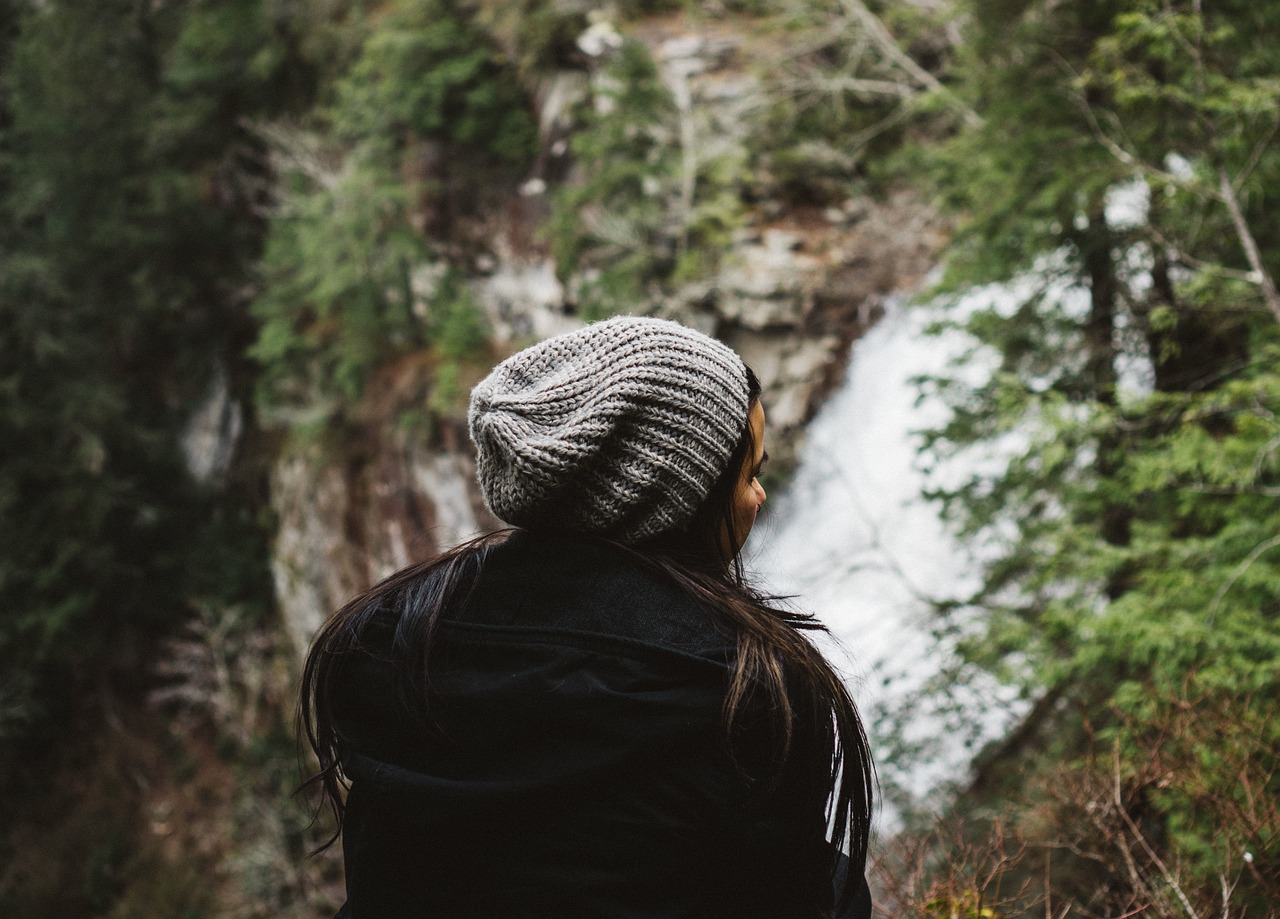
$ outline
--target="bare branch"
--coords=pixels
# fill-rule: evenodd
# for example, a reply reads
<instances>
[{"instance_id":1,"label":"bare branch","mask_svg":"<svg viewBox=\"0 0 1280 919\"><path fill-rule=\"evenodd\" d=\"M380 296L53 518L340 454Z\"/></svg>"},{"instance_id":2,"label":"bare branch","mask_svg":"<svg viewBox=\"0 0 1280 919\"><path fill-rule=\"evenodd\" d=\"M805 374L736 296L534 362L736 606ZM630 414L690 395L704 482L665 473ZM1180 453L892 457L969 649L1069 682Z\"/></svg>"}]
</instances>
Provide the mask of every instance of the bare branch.
<instances>
[{"instance_id":1,"label":"bare branch","mask_svg":"<svg viewBox=\"0 0 1280 919\"><path fill-rule=\"evenodd\" d=\"M1252 270L1242 278L1260 288L1268 308L1275 318L1280 322L1280 291L1262 261L1260 251L1245 218L1235 189L1224 167L1218 166L1219 185L1216 190L1201 184L1187 180L1151 165L1116 142L1101 126L1092 107L1082 95L1077 93L1072 96L1089 123L1097 140L1121 162L1148 178L1154 178L1183 189L1198 196L1220 201L1226 205L1234 228Z\"/></svg>"},{"instance_id":2,"label":"bare branch","mask_svg":"<svg viewBox=\"0 0 1280 919\"><path fill-rule=\"evenodd\" d=\"M1095 111L1082 93L1071 93L1072 98L1088 122L1096 139L1119 161L1132 168L1140 175L1149 179L1153 178L1182 189L1198 197L1214 200L1220 197L1213 189L1205 185L1185 179L1170 172L1158 168L1145 161L1122 146L1103 129L1097 118Z\"/></svg>"},{"instance_id":3,"label":"bare branch","mask_svg":"<svg viewBox=\"0 0 1280 919\"><path fill-rule=\"evenodd\" d=\"M907 106L898 106L890 114L849 138L848 142L851 149L859 150L883 133L905 120L909 114Z\"/></svg>"},{"instance_id":4,"label":"bare branch","mask_svg":"<svg viewBox=\"0 0 1280 919\"><path fill-rule=\"evenodd\" d=\"M1115 754L1115 804L1118 812L1135 840L1158 870L1166 883L1178 899L1190 919L1201 919L1195 910L1179 884L1163 861L1148 842L1141 830L1130 816L1122 801L1119 758L1119 747L1117 743Z\"/></svg>"},{"instance_id":5,"label":"bare branch","mask_svg":"<svg viewBox=\"0 0 1280 919\"><path fill-rule=\"evenodd\" d=\"M1256 481L1261 480L1264 472L1264 467L1268 458L1280 447L1280 437L1275 437L1270 440L1259 449L1255 457L1254 468L1254 476ZM1263 417L1273 417L1268 413Z\"/></svg>"},{"instance_id":6,"label":"bare branch","mask_svg":"<svg viewBox=\"0 0 1280 919\"><path fill-rule=\"evenodd\" d=\"M682 255L688 244L688 228L692 218L696 187L698 163L692 92L689 80L690 72L677 61L663 68L679 115L679 130L681 154L681 183L680 187L681 229L679 248Z\"/></svg>"},{"instance_id":7,"label":"bare branch","mask_svg":"<svg viewBox=\"0 0 1280 919\"><path fill-rule=\"evenodd\" d=\"M1269 309L1278 321L1280 321L1280 291L1277 290L1276 283L1263 264L1258 246L1243 215L1236 192L1224 167L1218 166L1220 196L1227 207L1237 234L1254 275L1253 281L1260 286Z\"/></svg>"},{"instance_id":8,"label":"bare branch","mask_svg":"<svg viewBox=\"0 0 1280 919\"><path fill-rule=\"evenodd\" d=\"M859 78L847 76L836 76L817 75L804 79L800 79L779 83L779 89L825 92L829 94L850 93L857 95L885 96L893 98L909 98L918 94L918 88L907 83L884 80Z\"/></svg>"},{"instance_id":9,"label":"bare branch","mask_svg":"<svg viewBox=\"0 0 1280 919\"><path fill-rule=\"evenodd\" d=\"M1178 263L1194 269L1219 275L1228 278L1249 283L1253 283L1255 279L1252 273L1230 268L1219 264L1201 259L1191 255L1180 248L1154 226L1147 226L1146 231L1151 238L1165 249Z\"/></svg>"},{"instance_id":10,"label":"bare branch","mask_svg":"<svg viewBox=\"0 0 1280 919\"><path fill-rule=\"evenodd\" d=\"M1237 189L1249 177L1257 166L1263 154L1280 131L1280 116L1273 120L1271 131L1256 144L1250 158L1237 177L1235 182Z\"/></svg>"},{"instance_id":11,"label":"bare branch","mask_svg":"<svg viewBox=\"0 0 1280 919\"><path fill-rule=\"evenodd\" d=\"M327 151L321 138L317 135L284 123L241 119L240 125L259 139L266 145L278 171L294 170L314 182L320 187L332 191L339 186L348 170L347 158L336 157Z\"/></svg>"},{"instance_id":12,"label":"bare branch","mask_svg":"<svg viewBox=\"0 0 1280 919\"><path fill-rule=\"evenodd\" d=\"M1280 536L1275 536L1256 546L1246 559L1233 571L1231 575L1218 591L1211 606L1207 622L1212 623L1223 600L1230 589L1248 569L1264 553L1280 544Z\"/></svg>"},{"instance_id":13,"label":"bare branch","mask_svg":"<svg viewBox=\"0 0 1280 919\"><path fill-rule=\"evenodd\" d=\"M1046 848L1044 855L1044 893L1045 919L1053 919L1052 906L1051 877L1051 849Z\"/></svg>"},{"instance_id":14,"label":"bare branch","mask_svg":"<svg viewBox=\"0 0 1280 919\"><path fill-rule=\"evenodd\" d=\"M974 128L984 123L982 117L902 50L896 40L883 23L861 0L841 0L842 7L857 19L890 61L904 70L922 87L936 92L948 100L951 105L961 112L967 124Z\"/></svg>"}]
</instances>

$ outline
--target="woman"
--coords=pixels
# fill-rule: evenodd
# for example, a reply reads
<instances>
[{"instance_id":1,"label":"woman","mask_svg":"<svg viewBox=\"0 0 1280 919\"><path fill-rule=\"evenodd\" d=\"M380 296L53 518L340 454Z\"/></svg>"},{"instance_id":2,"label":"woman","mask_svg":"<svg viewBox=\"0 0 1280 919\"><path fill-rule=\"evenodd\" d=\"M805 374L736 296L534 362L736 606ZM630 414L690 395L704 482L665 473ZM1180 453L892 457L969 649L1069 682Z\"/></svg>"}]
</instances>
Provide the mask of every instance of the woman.
<instances>
[{"instance_id":1,"label":"woman","mask_svg":"<svg viewBox=\"0 0 1280 919\"><path fill-rule=\"evenodd\" d=\"M870 916L870 901L861 872L866 857L873 777L866 738L844 685L803 634L817 627L808 617L772 608L743 581L738 554L766 496L757 478L765 459L759 384L732 349L674 322L624 316L544 341L505 360L473 391L469 419L481 487L488 507L512 527L395 574L339 610L320 631L306 662L302 690L304 730L322 768L313 779L338 816L346 863L348 901L339 915L355 919L653 917L775 917Z\"/></svg>"}]
</instances>

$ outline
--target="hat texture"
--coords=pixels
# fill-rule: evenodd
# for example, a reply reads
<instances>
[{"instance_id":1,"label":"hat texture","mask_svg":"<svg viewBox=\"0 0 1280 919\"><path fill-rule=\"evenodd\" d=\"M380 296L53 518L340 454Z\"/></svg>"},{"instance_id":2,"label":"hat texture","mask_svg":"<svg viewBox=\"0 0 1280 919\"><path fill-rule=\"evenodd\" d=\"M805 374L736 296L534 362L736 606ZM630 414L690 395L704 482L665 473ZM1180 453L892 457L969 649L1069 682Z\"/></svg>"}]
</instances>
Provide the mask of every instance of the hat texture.
<instances>
[{"instance_id":1,"label":"hat texture","mask_svg":"<svg viewBox=\"0 0 1280 919\"><path fill-rule=\"evenodd\" d=\"M542 341L505 360L472 390L468 424L477 452L478 476L486 504L496 516L514 526L558 528L636 542L676 529L690 519L724 469L745 427L749 408L746 368L725 344L676 322L652 318L618 317Z\"/></svg>"}]
</instances>

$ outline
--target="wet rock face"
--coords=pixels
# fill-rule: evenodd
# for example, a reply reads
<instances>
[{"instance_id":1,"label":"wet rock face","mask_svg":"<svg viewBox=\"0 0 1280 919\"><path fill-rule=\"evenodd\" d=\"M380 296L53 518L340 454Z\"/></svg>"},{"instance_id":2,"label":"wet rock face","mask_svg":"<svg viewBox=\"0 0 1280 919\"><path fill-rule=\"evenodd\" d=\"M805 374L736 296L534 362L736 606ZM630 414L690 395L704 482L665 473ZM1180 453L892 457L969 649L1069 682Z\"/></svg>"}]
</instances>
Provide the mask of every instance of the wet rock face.
<instances>
[{"instance_id":1,"label":"wet rock face","mask_svg":"<svg viewBox=\"0 0 1280 919\"><path fill-rule=\"evenodd\" d=\"M887 295L919 286L945 239L945 228L931 210L906 189L885 198L850 197L835 207L797 206L770 197L764 185L752 190L760 195L743 216L743 224L711 280L687 284L660 307L661 313L717 335L737 350L761 378L769 420L770 452L780 468L790 467L804 433L804 426L841 377L851 343L881 315ZM639 25L634 34L646 43L682 114L681 144L692 144L694 161L749 161L758 128L752 114L769 104L752 59L761 53L750 36L737 34L724 22L692 23L680 16Z\"/></svg>"},{"instance_id":2,"label":"wet rock face","mask_svg":"<svg viewBox=\"0 0 1280 919\"><path fill-rule=\"evenodd\" d=\"M234 460L244 426L243 410L239 402L232 397L226 368L218 363L209 385L205 399L189 419L182 435L180 444L189 471L198 483L217 486L223 482Z\"/></svg>"},{"instance_id":3,"label":"wet rock face","mask_svg":"<svg viewBox=\"0 0 1280 919\"><path fill-rule=\"evenodd\" d=\"M785 212L740 235L742 240L721 268L715 301L721 336L751 364L762 380L774 455L785 468L792 462L809 419L840 380L852 342L880 317L887 296L916 288L932 266L946 232L930 210L905 191L884 200L849 201L835 213L824 214Z\"/></svg>"},{"instance_id":4,"label":"wet rock face","mask_svg":"<svg viewBox=\"0 0 1280 919\"><path fill-rule=\"evenodd\" d=\"M300 659L304 655L313 635L331 610L336 609L354 590L358 580L352 553L345 544L343 523L350 494L348 483L337 467L318 468L303 455L281 457L271 475L271 505L279 523L273 546L271 565L277 599L286 631Z\"/></svg>"},{"instance_id":5,"label":"wet rock face","mask_svg":"<svg viewBox=\"0 0 1280 919\"><path fill-rule=\"evenodd\" d=\"M271 477L271 502L279 525L273 547L272 568L277 598L288 635L300 659L325 618L356 594L401 568L420 561L497 523L479 503L474 486L474 465L467 451L401 443L368 452L362 460L339 464L325 460L315 448L287 452L276 464Z\"/></svg>"},{"instance_id":6,"label":"wet rock face","mask_svg":"<svg viewBox=\"0 0 1280 919\"><path fill-rule=\"evenodd\" d=\"M909 190L875 200L854 196L836 206L791 206L760 188L745 209L731 245L710 276L689 282L635 309L679 320L719 337L737 350L762 380L772 460L784 470L792 463L808 420L840 380L851 343L878 318L887 295L915 287L931 267L946 230ZM389 434L407 401L427 402L421 390L371 413L368 436L353 456L327 456L286 449L272 474L272 505L279 523L273 562L277 591L292 640L301 653L327 614L380 578L498 522L484 508L474 481L474 464L460 409L430 438ZM528 179L515 188L499 213L471 215L473 238L484 238L484 252L474 255L468 288L491 324L495 357L582 324L570 294L576 278L565 278L548 253L542 230L556 182L573 181L570 147L575 106L592 102L592 75L580 70L544 75L533 89L544 147ZM754 139L751 112L763 103L747 40L724 22L693 22L678 16L631 25L623 31L645 43L674 102L680 124L671 142L680 144L685 180L665 187L674 214L692 202L698 163L724 158L746 162ZM584 54L604 60L622 41L614 27L598 22L580 43Z\"/></svg>"},{"instance_id":7,"label":"wet rock face","mask_svg":"<svg viewBox=\"0 0 1280 919\"><path fill-rule=\"evenodd\" d=\"M475 279L471 285L472 292L487 314L495 341L509 348L514 343L539 340L570 330L581 324L567 311L564 287L556 276L554 261L547 259L537 261L518 258L508 252L507 257L494 261L489 274Z\"/></svg>"}]
</instances>

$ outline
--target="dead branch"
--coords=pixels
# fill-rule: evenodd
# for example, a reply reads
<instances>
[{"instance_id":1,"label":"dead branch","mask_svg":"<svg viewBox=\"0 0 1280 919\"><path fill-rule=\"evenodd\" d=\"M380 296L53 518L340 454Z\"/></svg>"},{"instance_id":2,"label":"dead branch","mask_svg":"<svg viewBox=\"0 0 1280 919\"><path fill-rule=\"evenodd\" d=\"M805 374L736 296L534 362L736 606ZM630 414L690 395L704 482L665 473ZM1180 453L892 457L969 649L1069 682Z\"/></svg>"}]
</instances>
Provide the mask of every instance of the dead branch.
<instances>
[{"instance_id":1,"label":"dead branch","mask_svg":"<svg viewBox=\"0 0 1280 919\"><path fill-rule=\"evenodd\" d=\"M1268 307L1276 319L1280 322L1280 293L1274 279L1264 266L1258 246L1245 218L1234 187L1224 167L1218 166L1219 193L1229 212L1238 237L1252 271L1251 281L1260 287Z\"/></svg>"},{"instance_id":2,"label":"dead branch","mask_svg":"<svg viewBox=\"0 0 1280 919\"><path fill-rule=\"evenodd\" d=\"M855 95L878 96L903 99L917 95L918 88L906 83L887 80L859 78L843 75L815 75L802 80L798 79L779 83L779 88L783 90L800 91L815 91L831 95L847 93Z\"/></svg>"},{"instance_id":3,"label":"dead branch","mask_svg":"<svg viewBox=\"0 0 1280 919\"><path fill-rule=\"evenodd\" d=\"M1153 226L1147 226L1145 231L1153 240L1167 251L1177 263L1197 270L1248 283L1253 283L1255 279L1252 273L1234 269L1190 255L1181 249L1164 235L1160 230Z\"/></svg>"},{"instance_id":4,"label":"dead branch","mask_svg":"<svg viewBox=\"0 0 1280 919\"><path fill-rule=\"evenodd\" d=\"M1257 560L1264 553L1280 544L1280 536L1275 536L1259 544L1233 572L1218 590L1211 605L1208 620L1212 623L1223 600L1231 588L1247 571Z\"/></svg>"},{"instance_id":5,"label":"dead branch","mask_svg":"<svg viewBox=\"0 0 1280 919\"><path fill-rule=\"evenodd\" d=\"M901 68L922 87L937 93L944 98L961 113L966 123L973 128L984 123L982 117L948 89L935 77L917 63L903 50L884 24L861 0L841 0L842 5L862 26L889 61Z\"/></svg>"},{"instance_id":6,"label":"dead branch","mask_svg":"<svg viewBox=\"0 0 1280 919\"><path fill-rule=\"evenodd\" d=\"M1148 841L1129 813L1123 802L1120 768L1120 752L1118 743L1115 750L1114 782L1115 806L1119 814L1135 840L1158 870L1166 883L1178 899L1190 919L1201 919L1195 910L1176 879Z\"/></svg>"}]
</instances>

